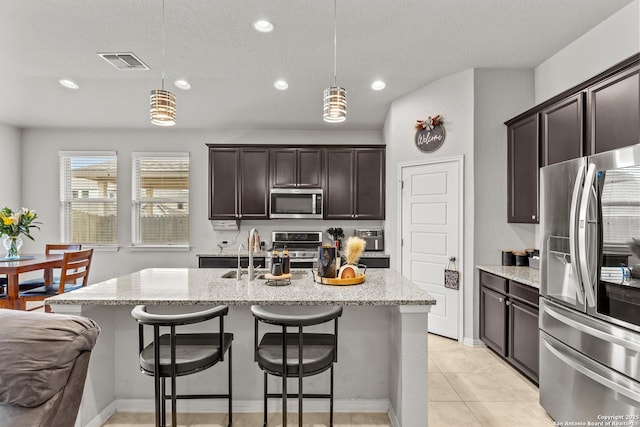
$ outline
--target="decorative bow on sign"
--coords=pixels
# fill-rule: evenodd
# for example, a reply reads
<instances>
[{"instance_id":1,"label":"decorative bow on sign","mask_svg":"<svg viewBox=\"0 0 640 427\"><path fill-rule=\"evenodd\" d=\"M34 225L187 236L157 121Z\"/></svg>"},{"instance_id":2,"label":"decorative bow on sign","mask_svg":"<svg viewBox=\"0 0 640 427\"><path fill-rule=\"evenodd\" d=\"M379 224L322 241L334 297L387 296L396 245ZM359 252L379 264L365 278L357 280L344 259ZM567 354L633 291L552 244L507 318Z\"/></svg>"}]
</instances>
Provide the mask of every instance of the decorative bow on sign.
<instances>
[{"instance_id":1,"label":"decorative bow on sign","mask_svg":"<svg viewBox=\"0 0 640 427\"><path fill-rule=\"evenodd\" d=\"M416 129L421 130L419 129L433 130L435 126L439 126L442 122L442 118L440 115L436 115L433 119L430 115L426 120L417 120L416 126Z\"/></svg>"}]
</instances>

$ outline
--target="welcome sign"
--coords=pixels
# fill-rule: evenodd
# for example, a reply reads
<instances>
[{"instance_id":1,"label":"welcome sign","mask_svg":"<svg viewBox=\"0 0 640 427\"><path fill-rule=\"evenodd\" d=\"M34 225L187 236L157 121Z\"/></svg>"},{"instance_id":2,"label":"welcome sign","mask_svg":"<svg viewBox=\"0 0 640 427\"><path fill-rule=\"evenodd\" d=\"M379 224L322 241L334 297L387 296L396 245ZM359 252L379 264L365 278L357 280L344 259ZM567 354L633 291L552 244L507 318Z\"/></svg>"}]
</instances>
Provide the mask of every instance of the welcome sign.
<instances>
[{"instance_id":1,"label":"welcome sign","mask_svg":"<svg viewBox=\"0 0 640 427\"><path fill-rule=\"evenodd\" d=\"M416 147L423 152L432 152L441 147L444 142L446 134L444 127L441 123L430 128L421 128L416 131L415 140Z\"/></svg>"}]
</instances>

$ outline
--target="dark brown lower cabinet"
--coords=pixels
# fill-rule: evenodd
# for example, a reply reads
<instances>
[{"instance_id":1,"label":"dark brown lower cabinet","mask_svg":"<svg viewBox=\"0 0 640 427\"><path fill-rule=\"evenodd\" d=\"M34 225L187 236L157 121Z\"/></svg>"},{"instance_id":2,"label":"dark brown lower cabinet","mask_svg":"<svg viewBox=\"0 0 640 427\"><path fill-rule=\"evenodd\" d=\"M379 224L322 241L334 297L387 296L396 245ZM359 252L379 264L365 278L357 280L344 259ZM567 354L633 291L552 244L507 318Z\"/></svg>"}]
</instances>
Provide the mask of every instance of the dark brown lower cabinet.
<instances>
[{"instance_id":1,"label":"dark brown lower cabinet","mask_svg":"<svg viewBox=\"0 0 640 427\"><path fill-rule=\"evenodd\" d=\"M511 298L508 311L509 313L508 332L509 330L508 360L531 378L537 383L539 367L539 347L538 308L526 304Z\"/></svg>"},{"instance_id":2,"label":"dark brown lower cabinet","mask_svg":"<svg viewBox=\"0 0 640 427\"><path fill-rule=\"evenodd\" d=\"M481 338L487 346L502 356L507 356L507 336L506 332L507 328L507 310L506 301L507 297L486 287L481 286Z\"/></svg>"},{"instance_id":3,"label":"dark brown lower cabinet","mask_svg":"<svg viewBox=\"0 0 640 427\"><path fill-rule=\"evenodd\" d=\"M237 268L237 256L202 256L198 258L198 267L201 268ZM265 257L254 257L254 267L265 267ZM241 268L247 268L249 263L247 255L240 258Z\"/></svg>"},{"instance_id":4,"label":"dark brown lower cabinet","mask_svg":"<svg viewBox=\"0 0 640 427\"><path fill-rule=\"evenodd\" d=\"M538 384L539 361L538 292L535 288L482 271L480 275L480 338L487 346L520 371L532 381Z\"/></svg>"}]
</instances>

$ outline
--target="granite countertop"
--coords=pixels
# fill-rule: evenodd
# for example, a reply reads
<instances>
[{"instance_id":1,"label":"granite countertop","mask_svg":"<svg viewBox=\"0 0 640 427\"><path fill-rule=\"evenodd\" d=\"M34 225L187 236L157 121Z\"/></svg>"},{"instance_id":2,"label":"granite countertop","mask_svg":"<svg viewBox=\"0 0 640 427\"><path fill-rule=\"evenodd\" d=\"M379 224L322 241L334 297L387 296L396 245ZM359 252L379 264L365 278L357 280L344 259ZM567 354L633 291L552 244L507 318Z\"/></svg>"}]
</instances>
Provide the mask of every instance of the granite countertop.
<instances>
[{"instance_id":1,"label":"granite countertop","mask_svg":"<svg viewBox=\"0 0 640 427\"><path fill-rule=\"evenodd\" d=\"M237 257L238 253L237 250L232 250L226 249L222 251L215 251L200 253L196 254L197 257ZM383 252L369 251L370 252L365 251L361 257L364 258L388 258L391 256L388 254ZM258 251L254 253L254 257L264 257L271 256L271 252L265 251ZM248 257L248 251L244 250L240 252L240 257ZM279 251L280 255L281 253L280 249Z\"/></svg>"},{"instance_id":2,"label":"granite countertop","mask_svg":"<svg viewBox=\"0 0 640 427\"><path fill-rule=\"evenodd\" d=\"M291 270L306 272L307 277L292 280L290 285L282 286L267 286L264 280L248 281L246 274L238 281L234 278L227 279L220 277L229 270L215 269L181 268L151 268L115 278L47 299L46 304L101 305L215 305L222 304L242 306L255 304L264 305L330 305L379 306L414 305L433 305L437 302L433 297L396 271L389 269L367 269L366 280L363 284L348 286L322 285L314 282L311 270ZM266 270L256 270L258 274Z\"/></svg>"},{"instance_id":3,"label":"granite countertop","mask_svg":"<svg viewBox=\"0 0 640 427\"><path fill-rule=\"evenodd\" d=\"M539 270L528 267L502 266L501 265L478 265L477 268L481 270L519 282L540 290L540 275Z\"/></svg>"}]
</instances>

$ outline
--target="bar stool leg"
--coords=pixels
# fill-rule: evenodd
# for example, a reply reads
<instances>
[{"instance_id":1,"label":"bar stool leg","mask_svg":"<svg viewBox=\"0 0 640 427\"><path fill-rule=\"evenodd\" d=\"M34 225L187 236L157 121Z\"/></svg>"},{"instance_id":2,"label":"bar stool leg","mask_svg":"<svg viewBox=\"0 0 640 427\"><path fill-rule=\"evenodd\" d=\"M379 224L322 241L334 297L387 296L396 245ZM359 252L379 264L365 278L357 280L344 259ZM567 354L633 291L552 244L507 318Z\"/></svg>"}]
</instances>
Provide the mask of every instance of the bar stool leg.
<instances>
[{"instance_id":1,"label":"bar stool leg","mask_svg":"<svg viewBox=\"0 0 640 427\"><path fill-rule=\"evenodd\" d=\"M166 426L166 378L162 376L161 381L161 424L162 426Z\"/></svg>"},{"instance_id":2,"label":"bar stool leg","mask_svg":"<svg viewBox=\"0 0 640 427\"><path fill-rule=\"evenodd\" d=\"M267 384L268 380L267 373L268 372L264 371L264 402L263 410L264 408L263 415L263 427L267 427L267 393L268 395L267 388Z\"/></svg>"},{"instance_id":3,"label":"bar stool leg","mask_svg":"<svg viewBox=\"0 0 640 427\"><path fill-rule=\"evenodd\" d=\"M176 385L175 366L174 368L174 372L172 373L171 380L171 399L172 421L172 426L177 427L177 408L176 389Z\"/></svg>"},{"instance_id":4,"label":"bar stool leg","mask_svg":"<svg viewBox=\"0 0 640 427\"><path fill-rule=\"evenodd\" d=\"M283 427L287 427L287 384L288 368L287 345L287 331L286 326L283 326L283 349L282 353L283 365L282 385L283 413Z\"/></svg>"},{"instance_id":5,"label":"bar stool leg","mask_svg":"<svg viewBox=\"0 0 640 427\"><path fill-rule=\"evenodd\" d=\"M229 346L228 365L228 392L229 396L228 401L228 427L232 427L232 346Z\"/></svg>"},{"instance_id":6,"label":"bar stool leg","mask_svg":"<svg viewBox=\"0 0 640 427\"><path fill-rule=\"evenodd\" d=\"M283 385L282 393L283 405L283 409L282 407L283 413L283 421L282 423L283 427L287 426L287 379L286 375L283 375L283 381L282 379ZM286 368L285 371L286 373Z\"/></svg>"},{"instance_id":7,"label":"bar stool leg","mask_svg":"<svg viewBox=\"0 0 640 427\"><path fill-rule=\"evenodd\" d=\"M303 328L299 326L298 335L298 359L299 364L298 369L298 413L299 411L298 421L299 427L303 427Z\"/></svg>"},{"instance_id":8,"label":"bar stool leg","mask_svg":"<svg viewBox=\"0 0 640 427\"><path fill-rule=\"evenodd\" d=\"M330 427L333 427L333 421L334 409L333 405L334 401L333 399L334 389L334 368L332 363L330 370Z\"/></svg>"},{"instance_id":9,"label":"bar stool leg","mask_svg":"<svg viewBox=\"0 0 640 427\"><path fill-rule=\"evenodd\" d=\"M160 411L162 406L161 401L164 397L160 393L161 389L160 372L160 352L158 343L159 341L159 331L158 327L154 327L154 348L154 383L155 405L155 415L156 427L160 427Z\"/></svg>"}]
</instances>

